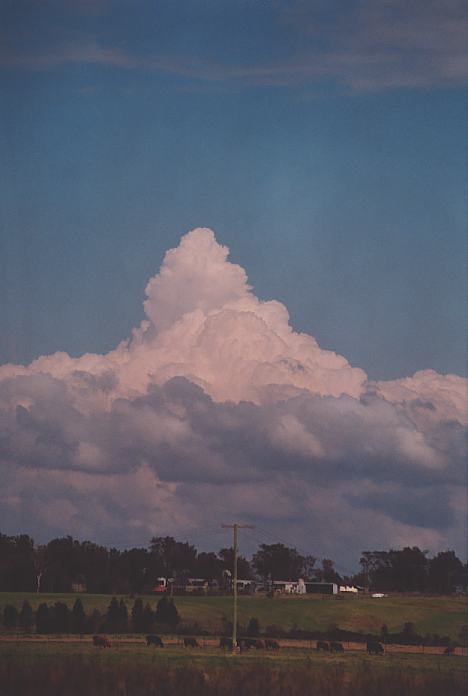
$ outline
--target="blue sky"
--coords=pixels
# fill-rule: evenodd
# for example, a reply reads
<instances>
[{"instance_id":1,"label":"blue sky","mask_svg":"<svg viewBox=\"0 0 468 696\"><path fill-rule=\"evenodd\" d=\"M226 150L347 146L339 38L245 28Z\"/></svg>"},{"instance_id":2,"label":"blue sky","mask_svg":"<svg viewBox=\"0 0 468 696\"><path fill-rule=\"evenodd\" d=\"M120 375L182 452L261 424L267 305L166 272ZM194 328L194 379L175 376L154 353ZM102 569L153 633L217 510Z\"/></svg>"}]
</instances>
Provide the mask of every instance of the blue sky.
<instances>
[{"instance_id":1,"label":"blue sky","mask_svg":"<svg viewBox=\"0 0 468 696\"><path fill-rule=\"evenodd\" d=\"M464 137L466 106L463 90L463 7L461 3L391 2L271 2L264 0L153 2L106 1L30 2L1 2L0 102L0 147L2 288L0 361L24 362L59 349L78 355L86 351L106 351L123 339L142 316L143 285L158 268L164 253L189 229L200 225L212 227L220 240L231 248L232 258L245 267L258 296L279 299L287 305L295 328L312 333L323 346L343 354L372 377L395 378L425 367L461 374L464 369L464 273L466 190Z\"/></svg>"},{"instance_id":2,"label":"blue sky","mask_svg":"<svg viewBox=\"0 0 468 696\"><path fill-rule=\"evenodd\" d=\"M248 521L315 554L354 566L362 548L415 545L435 551L445 548L466 549L466 389L465 371L466 272L466 6L459 0L169 0L0 0L0 479L0 526L8 533L35 531L40 540L67 533L98 540L145 545L153 534L184 535L230 518ZM46 355L27 369L3 363L26 363Z\"/></svg>"}]
</instances>

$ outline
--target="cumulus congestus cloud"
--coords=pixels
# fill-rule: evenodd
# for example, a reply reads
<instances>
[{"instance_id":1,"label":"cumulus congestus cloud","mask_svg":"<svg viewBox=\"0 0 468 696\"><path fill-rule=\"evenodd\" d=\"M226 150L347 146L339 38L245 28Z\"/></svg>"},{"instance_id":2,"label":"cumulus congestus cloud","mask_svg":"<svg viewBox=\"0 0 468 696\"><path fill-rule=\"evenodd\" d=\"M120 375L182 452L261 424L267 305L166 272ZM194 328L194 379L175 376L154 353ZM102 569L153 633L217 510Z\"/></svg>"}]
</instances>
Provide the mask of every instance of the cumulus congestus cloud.
<instances>
[{"instance_id":1,"label":"cumulus congestus cloud","mask_svg":"<svg viewBox=\"0 0 468 696\"><path fill-rule=\"evenodd\" d=\"M463 552L465 511L464 474L467 381L455 375L444 376L427 369L405 379L371 383L363 370L351 366L343 356L321 349L313 337L292 330L286 308L278 301L261 302L253 293L243 268L228 261L228 248L219 245L210 229L196 229L184 236L177 248L167 252L160 270L146 285L145 319L129 338L106 355L87 354L75 359L63 353L40 357L28 366L6 365L0 368L0 408L1 528L31 530L41 537L67 533L104 540L125 538L143 544L152 533L180 533L233 517L247 518L308 549L353 562L363 547L414 544L431 549L454 547Z\"/></svg>"}]
</instances>

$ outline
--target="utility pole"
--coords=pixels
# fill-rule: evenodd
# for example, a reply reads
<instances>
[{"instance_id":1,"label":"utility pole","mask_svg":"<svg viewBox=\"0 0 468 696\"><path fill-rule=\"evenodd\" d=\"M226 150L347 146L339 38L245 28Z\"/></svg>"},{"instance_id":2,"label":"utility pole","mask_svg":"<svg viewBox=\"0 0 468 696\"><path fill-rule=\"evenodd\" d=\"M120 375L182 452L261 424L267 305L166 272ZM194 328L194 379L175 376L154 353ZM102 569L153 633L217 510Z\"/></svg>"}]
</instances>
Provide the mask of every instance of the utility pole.
<instances>
[{"instance_id":1,"label":"utility pole","mask_svg":"<svg viewBox=\"0 0 468 696\"><path fill-rule=\"evenodd\" d=\"M233 597L234 601L233 612L232 649L233 653L236 653L237 643L237 589L238 571L237 567L238 551L238 530L244 528L253 529L253 525L235 523L233 524L221 524L223 528L233 528Z\"/></svg>"}]
</instances>

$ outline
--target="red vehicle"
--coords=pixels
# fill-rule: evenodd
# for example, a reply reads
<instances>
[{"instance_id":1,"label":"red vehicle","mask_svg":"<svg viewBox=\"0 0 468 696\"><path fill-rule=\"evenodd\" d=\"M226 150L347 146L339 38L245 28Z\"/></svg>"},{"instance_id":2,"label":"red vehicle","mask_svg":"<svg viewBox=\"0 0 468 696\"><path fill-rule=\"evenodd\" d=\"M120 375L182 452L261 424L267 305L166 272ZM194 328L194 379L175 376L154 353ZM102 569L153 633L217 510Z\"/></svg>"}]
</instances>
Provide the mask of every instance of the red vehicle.
<instances>
[{"instance_id":1,"label":"red vehicle","mask_svg":"<svg viewBox=\"0 0 468 696\"><path fill-rule=\"evenodd\" d=\"M163 577L159 577L161 578L157 578L154 586L152 590L153 593L162 594L160 593L165 593L167 590L167 579Z\"/></svg>"}]
</instances>

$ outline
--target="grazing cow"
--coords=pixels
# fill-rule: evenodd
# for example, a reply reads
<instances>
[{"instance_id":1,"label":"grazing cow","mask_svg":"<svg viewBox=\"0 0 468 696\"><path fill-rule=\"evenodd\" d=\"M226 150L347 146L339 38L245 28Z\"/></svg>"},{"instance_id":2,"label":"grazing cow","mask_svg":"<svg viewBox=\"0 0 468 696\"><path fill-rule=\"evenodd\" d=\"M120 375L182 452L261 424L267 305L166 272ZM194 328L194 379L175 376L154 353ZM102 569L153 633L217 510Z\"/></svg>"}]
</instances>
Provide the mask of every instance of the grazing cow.
<instances>
[{"instance_id":1,"label":"grazing cow","mask_svg":"<svg viewBox=\"0 0 468 696\"><path fill-rule=\"evenodd\" d=\"M331 642L330 645L330 651L333 652L344 652L344 648L341 642Z\"/></svg>"},{"instance_id":2,"label":"grazing cow","mask_svg":"<svg viewBox=\"0 0 468 696\"><path fill-rule=\"evenodd\" d=\"M265 639L265 648L271 650L278 650L281 648L280 647L279 643L275 640L269 639Z\"/></svg>"},{"instance_id":3,"label":"grazing cow","mask_svg":"<svg viewBox=\"0 0 468 696\"><path fill-rule=\"evenodd\" d=\"M225 637L221 637L220 640L219 647L223 649L227 649L232 650L233 648L233 643L231 638Z\"/></svg>"},{"instance_id":4,"label":"grazing cow","mask_svg":"<svg viewBox=\"0 0 468 696\"><path fill-rule=\"evenodd\" d=\"M147 646L154 645L152 646L163 648L164 646L162 639L157 635L147 635L146 638L146 644Z\"/></svg>"},{"instance_id":5,"label":"grazing cow","mask_svg":"<svg viewBox=\"0 0 468 696\"><path fill-rule=\"evenodd\" d=\"M112 645L110 641L106 636L94 635L93 636L92 640L94 646L99 647L109 648L113 646Z\"/></svg>"},{"instance_id":6,"label":"grazing cow","mask_svg":"<svg viewBox=\"0 0 468 696\"><path fill-rule=\"evenodd\" d=\"M326 651L328 652L330 649L328 642L319 640L317 643L316 650L319 651L321 650Z\"/></svg>"},{"instance_id":7,"label":"grazing cow","mask_svg":"<svg viewBox=\"0 0 468 696\"><path fill-rule=\"evenodd\" d=\"M455 653L455 649L453 646L450 646L446 647L443 654L446 655L454 655Z\"/></svg>"},{"instance_id":8,"label":"grazing cow","mask_svg":"<svg viewBox=\"0 0 468 696\"><path fill-rule=\"evenodd\" d=\"M185 637L184 640L184 647L190 647L195 648L199 647L199 645L196 639L191 637Z\"/></svg>"},{"instance_id":9,"label":"grazing cow","mask_svg":"<svg viewBox=\"0 0 468 696\"><path fill-rule=\"evenodd\" d=\"M381 643L374 641L368 641L367 644L366 649L368 654L371 655L383 655L384 653L384 648Z\"/></svg>"}]
</instances>

